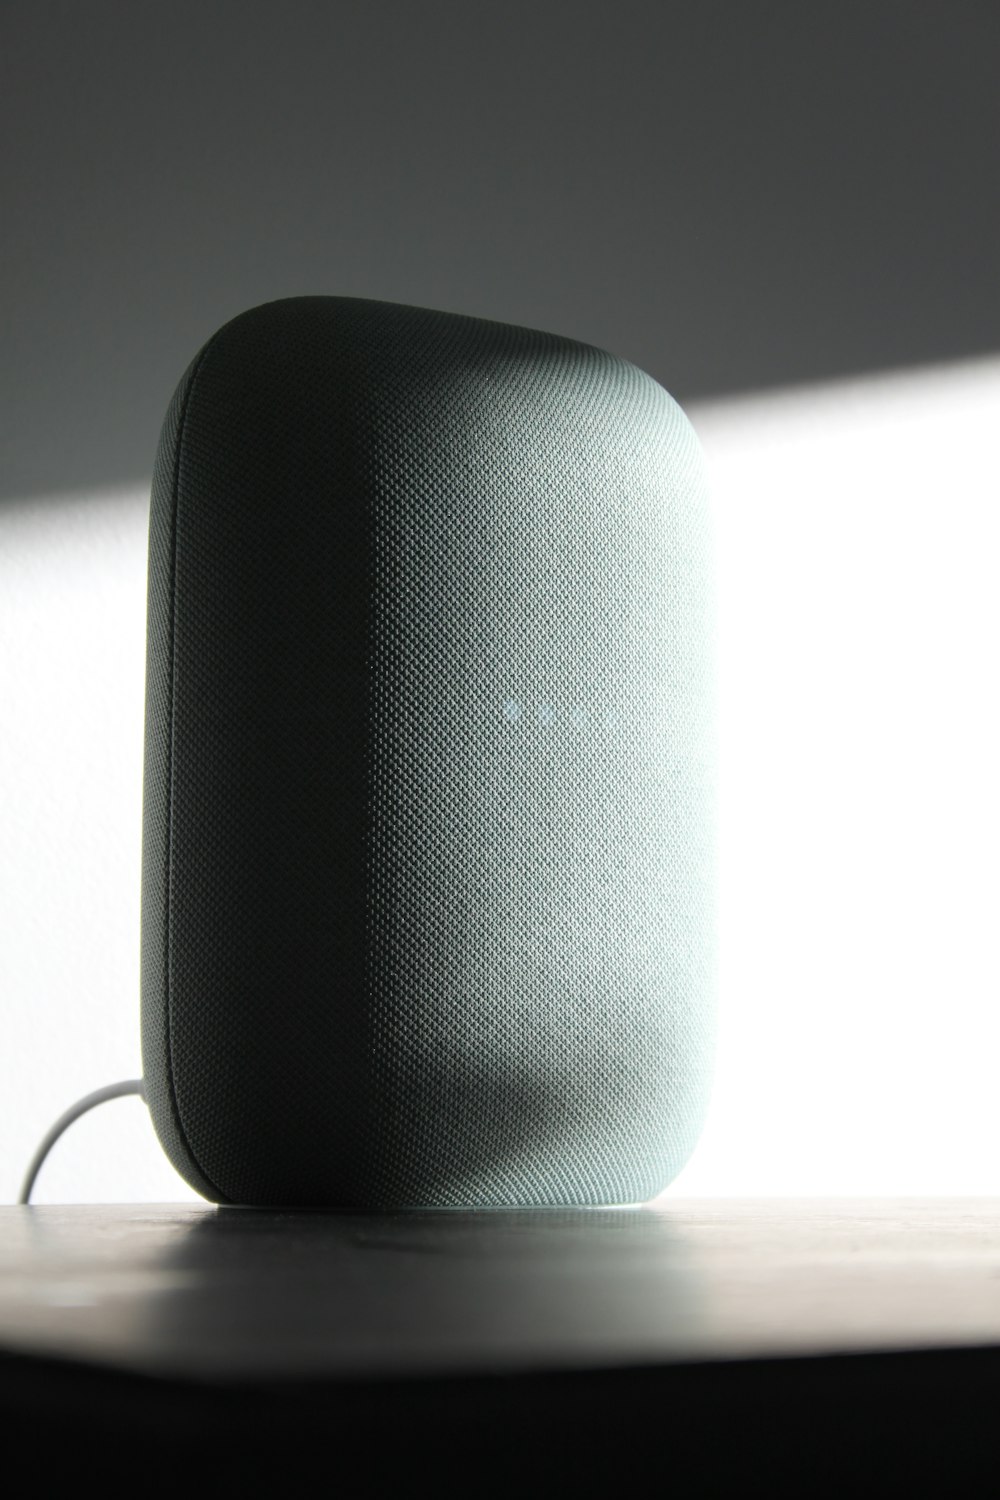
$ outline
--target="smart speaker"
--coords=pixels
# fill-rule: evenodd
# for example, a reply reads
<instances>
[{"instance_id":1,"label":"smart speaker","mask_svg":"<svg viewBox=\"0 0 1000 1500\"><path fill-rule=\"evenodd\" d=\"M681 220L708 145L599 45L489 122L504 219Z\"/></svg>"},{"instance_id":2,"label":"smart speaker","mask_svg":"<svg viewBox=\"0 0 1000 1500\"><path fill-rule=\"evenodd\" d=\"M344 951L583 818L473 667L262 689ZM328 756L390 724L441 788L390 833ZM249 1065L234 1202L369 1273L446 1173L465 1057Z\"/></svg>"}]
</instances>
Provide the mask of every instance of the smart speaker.
<instances>
[{"instance_id":1,"label":"smart speaker","mask_svg":"<svg viewBox=\"0 0 1000 1500\"><path fill-rule=\"evenodd\" d=\"M366 1209L616 1204L648 1200L673 1178L692 1150L707 1101L712 1043L713 779L708 522L700 450L682 411L650 377L618 357L550 334L426 309L335 297L298 297L249 310L215 333L185 373L167 414L155 465L150 526L142 909L142 1038L146 1095L163 1148L186 1181L216 1203Z\"/></svg>"}]
</instances>

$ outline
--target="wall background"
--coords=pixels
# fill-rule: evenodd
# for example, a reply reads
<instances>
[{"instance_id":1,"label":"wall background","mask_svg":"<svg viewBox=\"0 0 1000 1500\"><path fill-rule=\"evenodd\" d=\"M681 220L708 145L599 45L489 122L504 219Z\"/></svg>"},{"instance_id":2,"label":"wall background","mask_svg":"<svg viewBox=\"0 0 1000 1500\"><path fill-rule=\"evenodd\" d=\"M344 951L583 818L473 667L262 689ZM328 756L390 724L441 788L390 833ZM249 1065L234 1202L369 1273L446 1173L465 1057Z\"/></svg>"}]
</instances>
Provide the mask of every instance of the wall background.
<instances>
[{"instance_id":1,"label":"wall background","mask_svg":"<svg viewBox=\"0 0 1000 1500\"><path fill-rule=\"evenodd\" d=\"M176 3L166 11L143 0L6 0L0 54L0 199L4 204L0 379L0 1198L10 1199L35 1140L68 1102L99 1083L137 1071L138 892L146 489L156 435L171 389L196 348L227 316L270 297L325 291L420 303L542 326L613 349L647 368L689 406L715 474L723 702L723 1031L715 1107L680 1192L995 1191L1000 1109L992 1103L1000 995L996 682L1000 266L1000 11L988 0L791 3L452 4ZM137 1101L121 1101L79 1123L52 1156L38 1198L169 1198L187 1194L159 1154Z\"/></svg>"},{"instance_id":2,"label":"wall background","mask_svg":"<svg viewBox=\"0 0 1000 1500\"><path fill-rule=\"evenodd\" d=\"M576 0L289 0L87 0L5 0L0 66L4 246L1 489L15 498L145 478L167 394L202 341L227 317L270 297L325 291L423 304L552 329L634 359L683 400L987 352L1000 346L1000 203L996 189L1000 12L992 0Z\"/></svg>"}]
</instances>

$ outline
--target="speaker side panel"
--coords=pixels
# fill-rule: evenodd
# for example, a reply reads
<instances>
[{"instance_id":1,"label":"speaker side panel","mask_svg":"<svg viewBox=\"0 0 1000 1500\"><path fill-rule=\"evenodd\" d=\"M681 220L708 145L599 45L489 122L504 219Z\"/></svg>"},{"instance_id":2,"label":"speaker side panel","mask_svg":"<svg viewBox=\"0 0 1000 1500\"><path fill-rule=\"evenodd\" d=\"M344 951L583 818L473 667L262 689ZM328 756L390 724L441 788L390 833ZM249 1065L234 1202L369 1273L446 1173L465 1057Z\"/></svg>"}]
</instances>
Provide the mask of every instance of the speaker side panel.
<instances>
[{"instance_id":1,"label":"speaker side panel","mask_svg":"<svg viewBox=\"0 0 1000 1500\"><path fill-rule=\"evenodd\" d=\"M353 340L337 340L310 308L292 303L279 313L256 310L219 330L205 356L187 409L178 465L175 532L169 932L169 1032L174 1096L185 1137L221 1196L241 1203L331 1204L363 1201L369 1098L365 1014L368 833L370 542L364 475L357 472L349 408L365 383L364 353Z\"/></svg>"},{"instance_id":2,"label":"speaker side panel","mask_svg":"<svg viewBox=\"0 0 1000 1500\"><path fill-rule=\"evenodd\" d=\"M149 527L141 905L141 1037L145 1094L156 1132L172 1165L190 1185L212 1201L225 1201L222 1193L206 1176L193 1155L178 1112L172 1069L169 1008L170 980L169 928L174 635L175 528L178 469L184 418L203 351L186 371L170 404L161 433L154 466Z\"/></svg>"}]
</instances>

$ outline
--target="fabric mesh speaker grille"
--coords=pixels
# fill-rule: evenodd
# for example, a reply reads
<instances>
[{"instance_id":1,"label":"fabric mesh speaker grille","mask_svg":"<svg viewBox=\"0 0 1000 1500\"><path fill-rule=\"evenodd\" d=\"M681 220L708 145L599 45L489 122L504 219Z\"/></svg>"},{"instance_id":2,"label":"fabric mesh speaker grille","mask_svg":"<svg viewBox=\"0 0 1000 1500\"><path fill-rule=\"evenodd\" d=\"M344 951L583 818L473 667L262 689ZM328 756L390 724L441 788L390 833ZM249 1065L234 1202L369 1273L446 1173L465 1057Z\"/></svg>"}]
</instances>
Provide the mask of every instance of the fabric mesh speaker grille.
<instances>
[{"instance_id":1,"label":"fabric mesh speaker grille","mask_svg":"<svg viewBox=\"0 0 1000 1500\"><path fill-rule=\"evenodd\" d=\"M615 1203L645 1200L668 1182L691 1151L706 1104L712 1043L713 775L708 522L698 444L678 407L649 376L609 354L543 333L419 309L336 298L298 298L255 309L221 329L198 356L175 395L157 454L151 518L143 892L143 1050L149 1102L165 1149L188 1180L218 1202L360 1207Z\"/></svg>"}]
</instances>

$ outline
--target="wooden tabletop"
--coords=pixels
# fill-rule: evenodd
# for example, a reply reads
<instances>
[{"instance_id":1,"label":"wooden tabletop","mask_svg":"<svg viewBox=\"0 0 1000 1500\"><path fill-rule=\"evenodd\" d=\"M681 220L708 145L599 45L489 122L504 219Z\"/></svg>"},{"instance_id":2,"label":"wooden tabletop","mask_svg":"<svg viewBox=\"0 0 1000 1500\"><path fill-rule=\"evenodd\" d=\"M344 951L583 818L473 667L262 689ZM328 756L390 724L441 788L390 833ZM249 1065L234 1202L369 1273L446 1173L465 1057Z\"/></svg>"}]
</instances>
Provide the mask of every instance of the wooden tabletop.
<instances>
[{"instance_id":1,"label":"wooden tabletop","mask_svg":"<svg viewBox=\"0 0 1000 1500\"><path fill-rule=\"evenodd\" d=\"M619 1368L703 1361L1000 1345L1000 1200L975 1199L899 1200L671 1200L643 1209L498 1213L416 1213L370 1216L159 1206L10 1207L0 1210L0 1349L157 1375L211 1381L373 1377Z\"/></svg>"},{"instance_id":2,"label":"wooden tabletop","mask_svg":"<svg viewBox=\"0 0 1000 1500\"><path fill-rule=\"evenodd\" d=\"M298 1494L321 1485L346 1496L409 1493L418 1475L432 1494L611 1494L626 1484L696 1494L980 1494L998 1487L996 1392L1000 1385L1000 1204L995 1200L667 1200L648 1209L525 1213L291 1214L188 1206L0 1208L0 1419L53 1493L98 1473L109 1492L183 1493L195 1474L232 1492Z\"/></svg>"}]
</instances>

